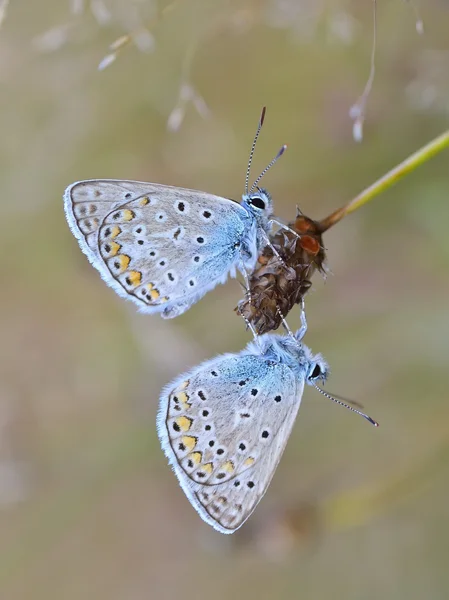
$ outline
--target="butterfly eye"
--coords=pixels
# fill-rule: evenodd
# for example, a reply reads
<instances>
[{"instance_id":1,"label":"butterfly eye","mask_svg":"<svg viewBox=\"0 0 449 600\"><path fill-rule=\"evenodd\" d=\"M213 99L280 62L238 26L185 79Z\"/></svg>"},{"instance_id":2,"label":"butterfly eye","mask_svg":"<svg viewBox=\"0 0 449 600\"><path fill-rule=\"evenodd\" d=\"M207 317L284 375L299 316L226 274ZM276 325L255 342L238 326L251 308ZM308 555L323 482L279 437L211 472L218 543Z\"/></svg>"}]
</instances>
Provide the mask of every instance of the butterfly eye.
<instances>
[{"instance_id":1,"label":"butterfly eye","mask_svg":"<svg viewBox=\"0 0 449 600\"><path fill-rule=\"evenodd\" d=\"M250 197L249 203L253 206L259 209L264 210L266 207L265 201L262 198L258 197L252 197L251 199Z\"/></svg>"},{"instance_id":2,"label":"butterfly eye","mask_svg":"<svg viewBox=\"0 0 449 600\"><path fill-rule=\"evenodd\" d=\"M321 368L317 363L309 377L309 379L313 380L319 378L322 373Z\"/></svg>"}]
</instances>

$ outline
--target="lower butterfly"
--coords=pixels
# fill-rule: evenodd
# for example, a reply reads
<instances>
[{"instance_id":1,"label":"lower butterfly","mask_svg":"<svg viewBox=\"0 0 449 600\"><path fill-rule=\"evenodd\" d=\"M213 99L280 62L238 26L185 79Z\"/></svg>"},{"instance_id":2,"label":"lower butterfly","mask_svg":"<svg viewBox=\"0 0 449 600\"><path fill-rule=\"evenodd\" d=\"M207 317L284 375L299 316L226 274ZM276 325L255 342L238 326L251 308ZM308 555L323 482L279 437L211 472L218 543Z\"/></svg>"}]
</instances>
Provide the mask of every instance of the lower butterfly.
<instances>
[{"instance_id":1,"label":"lower butterfly","mask_svg":"<svg viewBox=\"0 0 449 600\"><path fill-rule=\"evenodd\" d=\"M306 329L304 312L302 314L303 327L295 334L283 336L266 334L258 337L239 354L225 354L205 362L177 378L162 391L157 423L161 445L186 495L203 520L222 533L229 534L237 530L250 516L265 493L283 453L300 405L305 383L315 386L325 396L361 415L373 424L378 425L371 418L328 394L316 384L327 379L329 367L320 354L314 355L301 341Z\"/></svg>"},{"instance_id":2,"label":"lower butterfly","mask_svg":"<svg viewBox=\"0 0 449 600\"><path fill-rule=\"evenodd\" d=\"M209 291L240 270L247 282L262 249L269 241L269 233L272 227L272 202L269 194L258 186L259 181L285 150L285 145L249 189L249 172L256 142L265 116L265 108L262 113L252 147L246 177L245 193L241 203L204 192L150 183L121 180L93 180L76 182L67 188L64 196L65 212L68 223L82 250L107 284L121 296L136 303L143 312L160 313L167 319L183 313Z\"/></svg>"}]
</instances>

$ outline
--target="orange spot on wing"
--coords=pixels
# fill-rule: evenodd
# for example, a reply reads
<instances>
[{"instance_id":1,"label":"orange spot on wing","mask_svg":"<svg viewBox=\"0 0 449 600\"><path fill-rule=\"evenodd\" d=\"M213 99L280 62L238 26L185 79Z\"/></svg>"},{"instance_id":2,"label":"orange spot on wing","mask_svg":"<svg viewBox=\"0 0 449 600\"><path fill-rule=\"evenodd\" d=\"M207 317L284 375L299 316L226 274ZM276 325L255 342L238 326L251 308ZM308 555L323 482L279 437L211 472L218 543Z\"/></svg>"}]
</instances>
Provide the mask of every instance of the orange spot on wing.
<instances>
[{"instance_id":1,"label":"orange spot on wing","mask_svg":"<svg viewBox=\"0 0 449 600\"><path fill-rule=\"evenodd\" d=\"M135 213L129 209L124 209L122 212L122 219L125 221L130 221L135 217Z\"/></svg>"},{"instance_id":2,"label":"orange spot on wing","mask_svg":"<svg viewBox=\"0 0 449 600\"><path fill-rule=\"evenodd\" d=\"M127 278L131 283L131 285L136 286L140 284L141 283L142 273L137 271L131 271L127 274Z\"/></svg>"},{"instance_id":3,"label":"orange spot on wing","mask_svg":"<svg viewBox=\"0 0 449 600\"><path fill-rule=\"evenodd\" d=\"M198 465L201 463L202 457L202 453L197 451L190 454L189 457L193 462L194 464Z\"/></svg>"},{"instance_id":4,"label":"orange spot on wing","mask_svg":"<svg viewBox=\"0 0 449 600\"><path fill-rule=\"evenodd\" d=\"M109 237L114 239L115 238L121 233L121 228L116 225L111 228L111 232Z\"/></svg>"},{"instance_id":5,"label":"orange spot on wing","mask_svg":"<svg viewBox=\"0 0 449 600\"><path fill-rule=\"evenodd\" d=\"M129 265L131 258L127 255L123 254L116 257L118 258L116 259L119 263L119 272L121 273L125 272Z\"/></svg>"},{"instance_id":6,"label":"orange spot on wing","mask_svg":"<svg viewBox=\"0 0 449 600\"><path fill-rule=\"evenodd\" d=\"M179 427L181 431L186 432L190 429L193 421L194 420L184 416L181 416L175 420L176 423Z\"/></svg>"},{"instance_id":7,"label":"orange spot on wing","mask_svg":"<svg viewBox=\"0 0 449 600\"><path fill-rule=\"evenodd\" d=\"M193 436L182 436L181 441L187 449L191 452L195 447L197 443L197 438Z\"/></svg>"},{"instance_id":8,"label":"orange spot on wing","mask_svg":"<svg viewBox=\"0 0 449 600\"><path fill-rule=\"evenodd\" d=\"M181 392L177 394L176 395L176 396L183 407L186 410L191 407L191 403L188 402L189 398L188 394L185 392Z\"/></svg>"},{"instance_id":9,"label":"orange spot on wing","mask_svg":"<svg viewBox=\"0 0 449 600\"><path fill-rule=\"evenodd\" d=\"M116 242L111 242L110 244L109 242L110 250L108 254L109 257L113 257L116 256L121 248L121 245Z\"/></svg>"}]
</instances>

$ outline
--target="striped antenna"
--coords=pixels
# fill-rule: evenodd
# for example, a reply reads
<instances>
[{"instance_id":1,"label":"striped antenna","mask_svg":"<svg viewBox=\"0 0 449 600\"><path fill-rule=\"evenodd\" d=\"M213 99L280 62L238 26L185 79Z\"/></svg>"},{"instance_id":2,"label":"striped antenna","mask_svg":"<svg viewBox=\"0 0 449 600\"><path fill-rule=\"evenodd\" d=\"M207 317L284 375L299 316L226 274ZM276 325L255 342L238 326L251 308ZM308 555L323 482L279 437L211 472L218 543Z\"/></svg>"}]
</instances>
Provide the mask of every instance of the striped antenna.
<instances>
[{"instance_id":1,"label":"striped antenna","mask_svg":"<svg viewBox=\"0 0 449 600\"><path fill-rule=\"evenodd\" d=\"M313 383L314 387L323 395L334 402L358 414L364 418L377 428L380 425L376 421L366 414L350 406L344 402L334 397L326 392L321 388L317 384Z\"/></svg>"},{"instance_id":2,"label":"striped antenna","mask_svg":"<svg viewBox=\"0 0 449 600\"><path fill-rule=\"evenodd\" d=\"M248 190L250 170L255 149L255 148L259 135L261 129L264 121L266 110L265 105L262 110L257 129L251 149L248 164L246 175L245 184L245 194L248 194Z\"/></svg>"},{"instance_id":3,"label":"striped antenna","mask_svg":"<svg viewBox=\"0 0 449 600\"><path fill-rule=\"evenodd\" d=\"M277 154L257 178L251 187L249 191L250 192L246 191L247 194L252 192L254 188L256 188L259 182L267 172L277 161L283 154L287 148L287 145L284 144L281 148Z\"/></svg>"}]
</instances>

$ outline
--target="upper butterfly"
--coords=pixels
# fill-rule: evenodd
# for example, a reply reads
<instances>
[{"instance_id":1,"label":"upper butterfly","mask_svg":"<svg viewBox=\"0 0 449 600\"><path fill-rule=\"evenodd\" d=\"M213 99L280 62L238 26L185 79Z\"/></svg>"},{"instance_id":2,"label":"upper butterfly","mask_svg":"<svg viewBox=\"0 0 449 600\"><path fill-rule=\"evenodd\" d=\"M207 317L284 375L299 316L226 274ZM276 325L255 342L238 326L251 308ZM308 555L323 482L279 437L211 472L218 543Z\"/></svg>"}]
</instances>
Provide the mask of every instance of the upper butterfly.
<instances>
[{"instance_id":1,"label":"upper butterfly","mask_svg":"<svg viewBox=\"0 0 449 600\"><path fill-rule=\"evenodd\" d=\"M70 227L82 250L107 283L121 296L136 303L144 313L161 313L164 318L171 318L181 314L218 284L224 283L228 276L235 277L238 268L247 282L262 249L269 241L268 235L272 226L272 201L268 193L257 186L261 178L284 152L285 145L248 190L249 172L256 143L265 115L264 107L251 150L246 177L245 193L241 203L204 192L150 183L121 180L92 180L77 182L67 188L64 195L65 214Z\"/></svg>"}]
</instances>

